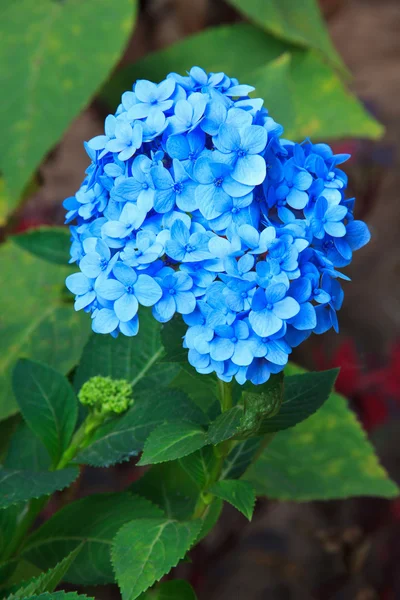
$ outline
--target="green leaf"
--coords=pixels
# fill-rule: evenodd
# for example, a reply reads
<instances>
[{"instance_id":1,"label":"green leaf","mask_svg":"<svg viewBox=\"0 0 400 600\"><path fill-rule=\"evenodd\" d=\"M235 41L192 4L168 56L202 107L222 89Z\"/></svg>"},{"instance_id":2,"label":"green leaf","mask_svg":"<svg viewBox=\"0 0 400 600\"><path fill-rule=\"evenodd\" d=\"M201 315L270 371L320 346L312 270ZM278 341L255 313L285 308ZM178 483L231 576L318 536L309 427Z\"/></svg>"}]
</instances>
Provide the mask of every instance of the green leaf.
<instances>
[{"instance_id":1,"label":"green leaf","mask_svg":"<svg viewBox=\"0 0 400 600\"><path fill-rule=\"evenodd\" d=\"M199 496L199 491L198 487L193 480L183 468L179 460L154 465L137 481L130 486L130 490L134 493L144 497L158 506L165 514L170 519L186 520L191 518Z\"/></svg>"},{"instance_id":2,"label":"green leaf","mask_svg":"<svg viewBox=\"0 0 400 600\"><path fill-rule=\"evenodd\" d=\"M135 396L135 403L122 417L105 424L97 430L92 442L88 447L79 453L74 462L81 464L89 464L93 466L107 466L128 459L132 456L137 455L143 448L145 441L153 430L161 424L179 419L183 419L200 424L204 424L208 422L207 416L180 391L161 388L157 388L151 392L144 391Z\"/></svg>"},{"instance_id":3,"label":"green leaf","mask_svg":"<svg viewBox=\"0 0 400 600\"><path fill-rule=\"evenodd\" d=\"M112 559L116 575L117 582L121 590L122 600L133 600L157 581L182 559L195 541L202 527L202 520L196 520L185 522L181 522L159 518L160 519L137 519L124 525L115 537L112 552Z\"/></svg>"},{"instance_id":4,"label":"green leaf","mask_svg":"<svg viewBox=\"0 0 400 600\"><path fill-rule=\"evenodd\" d=\"M13 375L13 390L22 414L27 424L45 445L55 466L69 444L76 425L78 410L77 400L71 386L65 377L50 367L28 359L20 359L15 367Z\"/></svg>"},{"instance_id":5,"label":"green leaf","mask_svg":"<svg viewBox=\"0 0 400 600\"><path fill-rule=\"evenodd\" d=\"M231 504L244 515L247 519L251 521L253 513L256 498L254 488L247 481L235 480L229 480L225 479L215 483L207 490L212 494L226 501Z\"/></svg>"},{"instance_id":6,"label":"green leaf","mask_svg":"<svg viewBox=\"0 0 400 600\"><path fill-rule=\"evenodd\" d=\"M0 556L2 556L4 552L13 538L18 522L18 518L21 511L21 506L17 505L13 505L6 509L0 510ZM0 577L0 584L1 582L1 575Z\"/></svg>"},{"instance_id":7,"label":"green leaf","mask_svg":"<svg viewBox=\"0 0 400 600\"><path fill-rule=\"evenodd\" d=\"M221 473L220 479L239 479L244 474L256 455L262 441L262 438L252 438L236 444L226 458L225 458Z\"/></svg>"},{"instance_id":8,"label":"green leaf","mask_svg":"<svg viewBox=\"0 0 400 600\"><path fill-rule=\"evenodd\" d=\"M31 596L23 600L95 600L95 598L87 596L83 594L79 594L76 592L70 592L61 591L57 592L49 593L44 593L37 596Z\"/></svg>"},{"instance_id":9,"label":"green leaf","mask_svg":"<svg viewBox=\"0 0 400 600\"><path fill-rule=\"evenodd\" d=\"M68 553L75 549L82 542L86 542L80 554L78 563L73 564L63 579L72 584L87 585L112 583L114 579L110 557L110 551L113 538L122 525L134 518L159 518L162 514L160 509L152 504L148 500L126 493L120 494L103 494L90 496L69 504L58 512L28 538L23 549L23 556L41 568L46 569L52 567Z\"/></svg>"},{"instance_id":10,"label":"green leaf","mask_svg":"<svg viewBox=\"0 0 400 600\"><path fill-rule=\"evenodd\" d=\"M10 443L10 441L16 430L20 424L21 419L19 415L14 415L3 421L0 421L0 464L3 463L5 455L7 454Z\"/></svg>"},{"instance_id":11,"label":"green leaf","mask_svg":"<svg viewBox=\"0 0 400 600\"><path fill-rule=\"evenodd\" d=\"M28 426L25 422L22 422L12 437L4 463L4 467L7 469L37 471L45 471L49 469L51 465L51 459L45 447Z\"/></svg>"},{"instance_id":12,"label":"green leaf","mask_svg":"<svg viewBox=\"0 0 400 600\"><path fill-rule=\"evenodd\" d=\"M209 443L216 445L226 440L231 438L240 431L242 416L243 418L243 407L238 405L219 415L215 421L211 424L207 434Z\"/></svg>"},{"instance_id":13,"label":"green leaf","mask_svg":"<svg viewBox=\"0 0 400 600\"><path fill-rule=\"evenodd\" d=\"M0 167L10 193L17 198L45 155L58 140L71 122L87 104L107 77L119 59L132 30L136 3L131 0L121 0L111 7L110 0L69 0L65 3L51 0L21 0L17 3L5 2L0 10L2 29L2 42L0 52L0 78L2 82L2 92L0 100L0 125L3 137L3 151L0 156ZM19 84L25 80L25 87Z\"/></svg>"},{"instance_id":14,"label":"green leaf","mask_svg":"<svg viewBox=\"0 0 400 600\"><path fill-rule=\"evenodd\" d=\"M45 496L69 486L76 478L79 472L75 467L53 472L40 472L11 470L0 468L0 509L35 498Z\"/></svg>"},{"instance_id":15,"label":"green leaf","mask_svg":"<svg viewBox=\"0 0 400 600\"><path fill-rule=\"evenodd\" d=\"M186 362L181 365L182 368L168 386L182 390L204 411L209 414L212 419L215 418L220 410L220 406L218 398L218 384L216 376L213 374L206 375L197 373L197 371Z\"/></svg>"},{"instance_id":16,"label":"green leaf","mask_svg":"<svg viewBox=\"0 0 400 600\"><path fill-rule=\"evenodd\" d=\"M146 441L141 459L138 464L141 465L154 464L168 461L183 457L195 451L204 446L207 442L207 436L203 428L196 424L183 421L162 424L154 429Z\"/></svg>"},{"instance_id":17,"label":"green leaf","mask_svg":"<svg viewBox=\"0 0 400 600\"><path fill-rule=\"evenodd\" d=\"M78 556L82 549L82 543L53 568L28 582L8 597L7 600L22 600L32 595L38 595L47 592L53 592L54 590L63 579L66 573Z\"/></svg>"},{"instance_id":18,"label":"green leaf","mask_svg":"<svg viewBox=\"0 0 400 600\"><path fill-rule=\"evenodd\" d=\"M272 433L289 428L306 419L320 408L329 397L333 387L339 371L338 369L326 370L328 371L306 373L287 377L284 380L284 399L279 412L271 418L265 416L261 421L258 430L258 434Z\"/></svg>"},{"instance_id":19,"label":"green leaf","mask_svg":"<svg viewBox=\"0 0 400 600\"><path fill-rule=\"evenodd\" d=\"M179 459L180 464L182 467L193 481L199 490L203 490L207 487L215 460L214 450L211 446L207 446L183 458Z\"/></svg>"},{"instance_id":20,"label":"green leaf","mask_svg":"<svg viewBox=\"0 0 400 600\"><path fill-rule=\"evenodd\" d=\"M162 343L165 349L165 356L163 359L164 362L181 362L186 363L188 350L183 348L183 338L186 332L187 327L180 316L176 316L171 320L163 325L161 332Z\"/></svg>"},{"instance_id":21,"label":"green leaf","mask_svg":"<svg viewBox=\"0 0 400 600\"><path fill-rule=\"evenodd\" d=\"M244 83L257 86L254 95L264 98L267 109L271 103L275 112L270 111L271 116L285 127L285 137L301 141L308 136L315 138L367 137L376 139L382 135L383 129L364 109L357 99L345 88L340 79L318 53L310 50L303 50L295 47L289 48L292 59L287 65L288 58L283 59L283 64L275 63L269 64L288 52L288 45L249 24L241 23L210 28L187 38L163 50L151 54L118 72L103 92L104 98L114 106L120 102L120 96L136 79L144 78L159 82L171 71L184 73L197 63L200 55L203 69L215 72L222 71ZM278 80L276 89L270 84ZM288 99L288 89L294 105ZM275 68L275 75L270 69Z\"/></svg>"},{"instance_id":22,"label":"green leaf","mask_svg":"<svg viewBox=\"0 0 400 600\"><path fill-rule=\"evenodd\" d=\"M11 376L16 360L21 357L33 358L49 365L63 373L68 373L77 362L90 329L90 319L86 314L76 313L71 303L65 302L65 279L71 269L50 264L34 257L11 243L5 243L0 250L1 269L0 274L0 313L2 317L0 325L0 420L18 411L12 390Z\"/></svg>"},{"instance_id":23,"label":"green leaf","mask_svg":"<svg viewBox=\"0 0 400 600\"><path fill-rule=\"evenodd\" d=\"M187 581L181 580L172 580L163 582L154 589L150 590L139 596L139 600L196 600L197 598L193 589Z\"/></svg>"},{"instance_id":24,"label":"green leaf","mask_svg":"<svg viewBox=\"0 0 400 600\"><path fill-rule=\"evenodd\" d=\"M399 494L397 486L389 479L386 472L380 465L372 447L353 412L349 410L346 400L338 394L333 393L318 412L293 428L278 433L256 462L252 464L244 476L245 480L252 483L258 495L265 495L273 499L305 501L313 500L346 498L350 496L372 496L393 497Z\"/></svg>"},{"instance_id":25,"label":"green leaf","mask_svg":"<svg viewBox=\"0 0 400 600\"><path fill-rule=\"evenodd\" d=\"M228 2L256 24L278 38L305 47L313 48L322 52L336 67L346 70L329 37L329 33L322 17L316 0L303 0L299 3L295 3L291 0L228 0Z\"/></svg>"},{"instance_id":26,"label":"green leaf","mask_svg":"<svg viewBox=\"0 0 400 600\"><path fill-rule=\"evenodd\" d=\"M75 375L74 388L78 391L85 381L96 375L109 376L115 379L124 379L132 383L136 391L146 389L152 390L156 387L168 385L179 372L179 366L168 364L156 364L165 353L161 343L160 330L160 325L154 318L149 310L140 310L140 329L138 335L134 337L119 336L115 339L110 336L93 334L86 345L78 368Z\"/></svg>"},{"instance_id":27,"label":"green leaf","mask_svg":"<svg viewBox=\"0 0 400 600\"><path fill-rule=\"evenodd\" d=\"M71 235L68 228L64 227L54 227L42 226L11 237L12 241L18 246L24 250L46 261L56 264L63 265L67 265L70 259L70 255Z\"/></svg>"}]
</instances>

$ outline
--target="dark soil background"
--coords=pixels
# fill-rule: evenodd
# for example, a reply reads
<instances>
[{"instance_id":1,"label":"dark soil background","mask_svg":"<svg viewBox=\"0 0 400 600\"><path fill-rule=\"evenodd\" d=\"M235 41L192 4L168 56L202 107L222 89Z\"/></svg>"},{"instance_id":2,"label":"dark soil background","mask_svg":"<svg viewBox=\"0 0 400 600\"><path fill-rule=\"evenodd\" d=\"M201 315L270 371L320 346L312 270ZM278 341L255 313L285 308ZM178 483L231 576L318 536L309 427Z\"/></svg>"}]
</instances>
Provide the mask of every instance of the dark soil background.
<instances>
[{"instance_id":1,"label":"dark soil background","mask_svg":"<svg viewBox=\"0 0 400 600\"><path fill-rule=\"evenodd\" d=\"M343 366L339 388L350 397L354 408L368 430L384 464L395 479L400 477L400 347L397 343L400 323L400 34L400 0L321 0L333 40L353 75L351 86L368 108L387 128L382 141L346 140L335 144L335 148L351 152L353 156L347 167L352 193L357 196L357 214L367 221L373 234L371 243L356 255L349 274L354 281L345 288L346 298L340 315L341 331L339 335L326 335L301 348L295 360L309 367ZM179 567L177 574L190 577L201 600L400 600L400 503L365 498L338 502L300 504L259 502L253 521L249 526L236 511L227 507L217 528L193 554L193 563ZM41 186L22 208L16 228L22 230L41 223L63 223L62 200L77 191L88 161L81 142L101 132L104 117L103 108L94 103L72 125L57 148L50 155L40 172ZM240 18L220 0L146 0L141 2L141 9L136 29L122 62L126 64L207 26ZM132 477L132 464L107 471L89 471L83 478L92 490L121 486ZM112 589L101 592L96 588L95 597L116 598Z\"/></svg>"}]
</instances>

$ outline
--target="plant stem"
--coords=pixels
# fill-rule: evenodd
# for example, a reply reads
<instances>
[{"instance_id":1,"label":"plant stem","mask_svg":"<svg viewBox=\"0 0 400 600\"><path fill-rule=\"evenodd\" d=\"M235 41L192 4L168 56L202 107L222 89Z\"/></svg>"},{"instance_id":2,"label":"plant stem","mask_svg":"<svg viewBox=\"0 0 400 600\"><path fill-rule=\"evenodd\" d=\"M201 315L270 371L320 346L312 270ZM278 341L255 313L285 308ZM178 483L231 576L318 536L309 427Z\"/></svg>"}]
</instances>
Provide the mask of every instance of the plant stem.
<instances>
[{"instance_id":1,"label":"plant stem","mask_svg":"<svg viewBox=\"0 0 400 600\"><path fill-rule=\"evenodd\" d=\"M232 384L219 380L218 381L220 396L221 412L225 412L232 407Z\"/></svg>"},{"instance_id":2,"label":"plant stem","mask_svg":"<svg viewBox=\"0 0 400 600\"><path fill-rule=\"evenodd\" d=\"M206 489L219 480L224 462L232 447L232 443L229 439L215 446L214 449L215 461L212 470L203 490L201 491L193 513L193 519L204 518L214 497L210 494L206 492ZM232 384L218 380L221 411L225 412L231 408L233 403L232 394Z\"/></svg>"}]
</instances>

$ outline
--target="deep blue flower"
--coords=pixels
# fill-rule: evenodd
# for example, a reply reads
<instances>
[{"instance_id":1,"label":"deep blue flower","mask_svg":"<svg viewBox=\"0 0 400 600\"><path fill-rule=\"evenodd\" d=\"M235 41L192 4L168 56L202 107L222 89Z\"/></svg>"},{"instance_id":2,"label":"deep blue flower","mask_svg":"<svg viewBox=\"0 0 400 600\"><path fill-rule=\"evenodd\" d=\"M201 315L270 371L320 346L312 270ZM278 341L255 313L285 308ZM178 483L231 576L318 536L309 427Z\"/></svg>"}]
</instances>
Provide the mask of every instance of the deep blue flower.
<instances>
[{"instance_id":1,"label":"deep blue flower","mask_svg":"<svg viewBox=\"0 0 400 600\"><path fill-rule=\"evenodd\" d=\"M259 154L263 152L267 143L268 136L267 132L263 127L252 125L239 130L232 126L223 124L219 130L218 139L214 141L216 148L220 151L219 158L226 161L233 169L231 174L233 179L241 183L248 185L257 185L262 183L266 174L266 166L264 158Z\"/></svg>"},{"instance_id":2,"label":"deep blue flower","mask_svg":"<svg viewBox=\"0 0 400 600\"><path fill-rule=\"evenodd\" d=\"M341 205L329 205L325 197L320 196L316 202L313 215L310 223L313 234L318 239L322 239L326 233L334 237L343 237L346 233L346 228L342 221L346 216L348 211L346 207Z\"/></svg>"},{"instance_id":3,"label":"deep blue flower","mask_svg":"<svg viewBox=\"0 0 400 600\"><path fill-rule=\"evenodd\" d=\"M281 284L275 284L268 287L266 290L260 289L254 294L252 302L252 309L249 315L249 320L255 333L262 337L269 336L279 331L282 327L285 321L293 317L300 311L300 307L297 301L293 298L287 295L287 289L285 285Z\"/></svg>"},{"instance_id":4,"label":"deep blue flower","mask_svg":"<svg viewBox=\"0 0 400 600\"><path fill-rule=\"evenodd\" d=\"M173 316L177 312L181 314L191 314L194 310L196 306L196 299L192 291L193 285L193 281L189 275L179 272L175 272L172 268L166 267L159 272L156 280L162 288L162 297L153 307L152 311L155 318L162 323L169 321Z\"/></svg>"},{"instance_id":5,"label":"deep blue flower","mask_svg":"<svg viewBox=\"0 0 400 600\"><path fill-rule=\"evenodd\" d=\"M152 168L151 173L156 190L154 205L155 210L160 213L167 213L174 209L176 206L183 211L191 212L197 208L195 193L196 183L192 180L182 164L178 159L173 159L173 177L167 169L160 165Z\"/></svg>"},{"instance_id":6,"label":"deep blue flower","mask_svg":"<svg viewBox=\"0 0 400 600\"><path fill-rule=\"evenodd\" d=\"M209 236L204 232L196 232L191 234L189 230L182 221L176 219L171 228L171 238L166 243L166 252L173 260L181 262L195 262L204 260L211 257L208 248Z\"/></svg>"},{"instance_id":7,"label":"deep blue flower","mask_svg":"<svg viewBox=\"0 0 400 600\"><path fill-rule=\"evenodd\" d=\"M102 279L96 286L96 290L100 296L106 300L114 301L114 311L118 319L123 322L128 322L136 315L139 303L145 306L152 306L162 297L162 291L158 283L152 278L145 274L137 275L133 269L119 262L113 267L113 274L116 279Z\"/></svg>"}]
</instances>

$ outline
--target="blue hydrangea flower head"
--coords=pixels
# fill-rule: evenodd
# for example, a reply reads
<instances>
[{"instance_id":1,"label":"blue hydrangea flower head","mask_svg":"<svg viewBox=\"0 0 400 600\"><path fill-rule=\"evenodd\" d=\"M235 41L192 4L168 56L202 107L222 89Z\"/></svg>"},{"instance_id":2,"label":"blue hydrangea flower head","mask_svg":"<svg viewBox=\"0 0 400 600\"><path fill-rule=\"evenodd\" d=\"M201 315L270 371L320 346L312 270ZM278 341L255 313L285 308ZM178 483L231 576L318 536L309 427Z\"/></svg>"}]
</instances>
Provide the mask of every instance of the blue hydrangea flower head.
<instances>
[{"instance_id":1,"label":"blue hydrangea flower head","mask_svg":"<svg viewBox=\"0 0 400 600\"><path fill-rule=\"evenodd\" d=\"M195 66L184 76L172 72L159 84L140 79L123 95L114 115L107 116L103 133L84 144L91 162L79 191L63 202L71 232L71 263L76 263L80 271L67 277L66 286L75 296L75 309L91 313L93 330L100 334L135 336L140 326L139 306L152 307L153 318L163 324L180 314L187 327L183 342L188 351L188 361L200 373L215 373L222 380L261 384L283 369L292 350L313 333L320 334L331 328L338 330L337 312L343 303L342 281L348 278L338 270L351 262L352 254L371 239L367 225L353 217L354 199L346 198L347 177L341 166L350 156L334 154L328 144L314 144L307 138L301 145L282 138L283 127L274 121L260 99L248 96L255 90L222 73L208 73Z\"/></svg>"}]
</instances>

